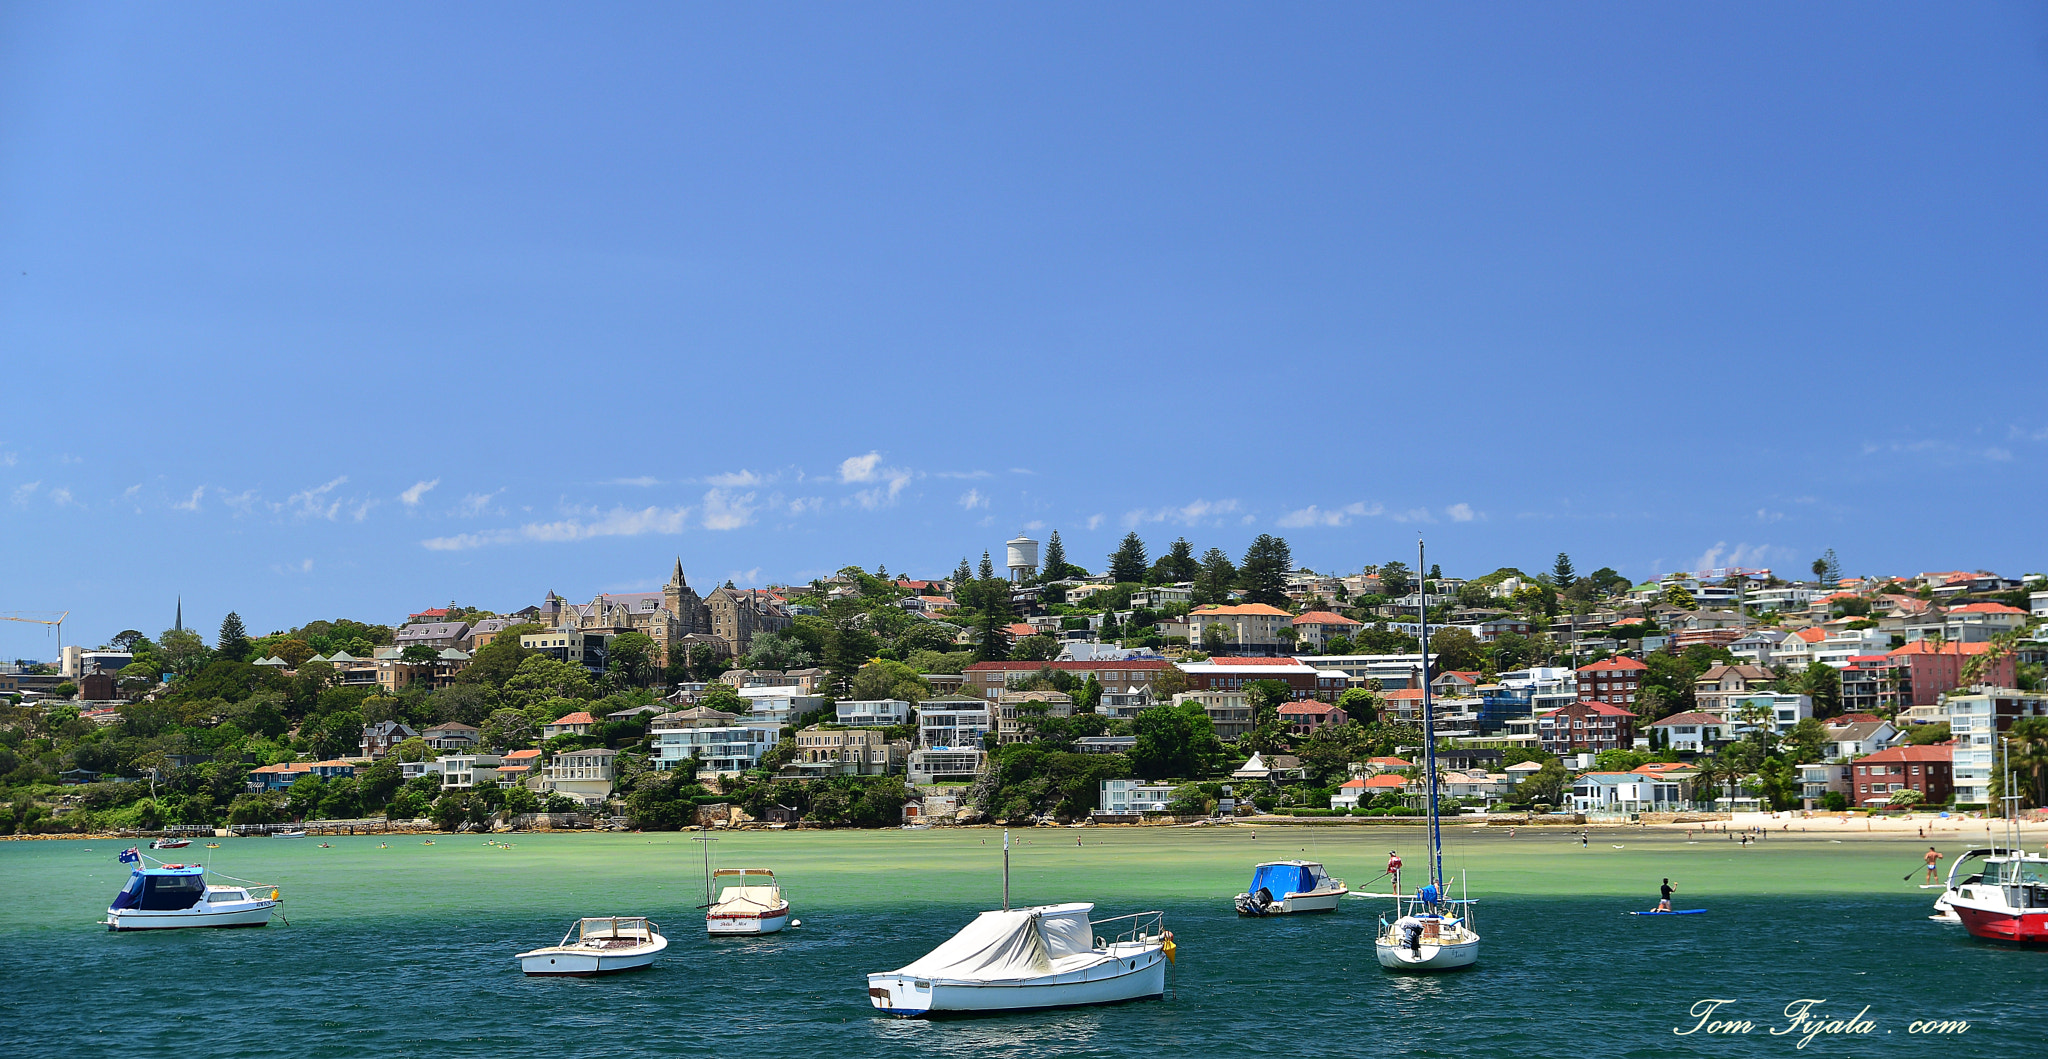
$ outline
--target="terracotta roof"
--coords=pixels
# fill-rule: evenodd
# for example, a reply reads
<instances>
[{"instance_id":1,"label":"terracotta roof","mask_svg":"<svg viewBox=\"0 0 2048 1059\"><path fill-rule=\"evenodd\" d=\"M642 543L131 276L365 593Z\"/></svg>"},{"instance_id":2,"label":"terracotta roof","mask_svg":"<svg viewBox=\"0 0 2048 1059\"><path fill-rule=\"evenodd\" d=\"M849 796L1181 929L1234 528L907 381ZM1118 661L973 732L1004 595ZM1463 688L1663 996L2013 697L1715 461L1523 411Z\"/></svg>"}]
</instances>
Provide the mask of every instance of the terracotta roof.
<instances>
[{"instance_id":1,"label":"terracotta roof","mask_svg":"<svg viewBox=\"0 0 2048 1059\"><path fill-rule=\"evenodd\" d=\"M1290 617L1287 611L1269 605L1253 603L1229 606L1215 605L1206 605L1191 612L1188 617L1224 615L1231 616L1267 616Z\"/></svg>"},{"instance_id":2,"label":"terracotta roof","mask_svg":"<svg viewBox=\"0 0 2048 1059\"><path fill-rule=\"evenodd\" d=\"M1892 656L1927 655L1946 654L1959 656L1987 653L1993 646L1989 643L1970 643L1948 642L1937 646L1928 640L1920 640L1892 650L1888 654Z\"/></svg>"},{"instance_id":3,"label":"terracotta roof","mask_svg":"<svg viewBox=\"0 0 2048 1059\"><path fill-rule=\"evenodd\" d=\"M1295 617L1291 623L1296 625L1309 624L1361 625L1362 623L1335 613L1326 611L1309 611Z\"/></svg>"},{"instance_id":4,"label":"terracotta roof","mask_svg":"<svg viewBox=\"0 0 2048 1059\"><path fill-rule=\"evenodd\" d=\"M1381 698L1392 701L1420 701L1423 696L1422 688L1414 689L1400 689L1380 693Z\"/></svg>"},{"instance_id":5,"label":"terracotta roof","mask_svg":"<svg viewBox=\"0 0 2048 1059\"><path fill-rule=\"evenodd\" d=\"M509 752L503 756L504 761L519 762L527 762L538 758L542 752L537 749L522 749Z\"/></svg>"},{"instance_id":6,"label":"terracotta roof","mask_svg":"<svg viewBox=\"0 0 2048 1059\"><path fill-rule=\"evenodd\" d=\"M1385 773L1365 778L1363 786L1370 788L1396 788L1406 786L1408 781L1403 777L1389 773Z\"/></svg>"},{"instance_id":7,"label":"terracotta roof","mask_svg":"<svg viewBox=\"0 0 2048 1059\"><path fill-rule=\"evenodd\" d=\"M1649 775L1662 777L1682 772L1695 773L1699 770L1695 766L1680 762L1651 762L1637 767L1633 772Z\"/></svg>"},{"instance_id":8,"label":"terracotta roof","mask_svg":"<svg viewBox=\"0 0 2048 1059\"><path fill-rule=\"evenodd\" d=\"M2027 611L2001 603L1989 602L1979 602L1950 608L1949 613L1970 613L2027 615Z\"/></svg>"},{"instance_id":9,"label":"terracotta roof","mask_svg":"<svg viewBox=\"0 0 2048 1059\"><path fill-rule=\"evenodd\" d=\"M309 771L312 767L311 763L297 762L284 762L260 767L252 770L252 774L278 774Z\"/></svg>"},{"instance_id":10,"label":"terracotta roof","mask_svg":"<svg viewBox=\"0 0 2048 1059\"><path fill-rule=\"evenodd\" d=\"M1653 723L1651 727L1685 725L1699 725L1706 724L1721 725L1725 723L1718 717L1712 714L1696 711L1691 711L1670 716Z\"/></svg>"},{"instance_id":11,"label":"terracotta roof","mask_svg":"<svg viewBox=\"0 0 2048 1059\"><path fill-rule=\"evenodd\" d=\"M1929 745L1911 745L1895 747L1855 759L1855 764L1876 763L1952 761L1953 743L1942 743Z\"/></svg>"},{"instance_id":12,"label":"terracotta roof","mask_svg":"<svg viewBox=\"0 0 2048 1059\"><path fill-rule=\"evenodd\" d=\"M1884 719L1876 715L1865 713L1847 713L1831 719L1827 723L1831 726L1845 726L1850 724L1878 722Z\"/></svg>"},{"instance_id":13,"label":"terracotta roof","mask_svg":"<svg viewBox=\"0 0 2048 1059\"><path fill-rule=\"evenodd\" d=\"M1060 670L1072 670L1083 671L1108 669L1131 670L1163 670L1169 664L1161 659L1132 659L1121 661L1062 661L1042 662L998 661L973 663L964 668L967 673L995 671L1035 671L1044 667Z\"/></svg>"},{"instance_id":14,"label":"terracotta roof","mask_svg":"<svg viewBox=\"0 0 2048 1059\"><path fill-rule=\"evenodd\" d=\"M1039 631L1033 626L1027 623L1014 623L1005 627L1004 632L1014 636L1030 636L1035 634Z\"/></svg>"},{"instance_id":15,"label":"terracotta roof","mask_svg":"<svg viewBox=\"0 0 2048 1059\"><path fill-rule=\"evenodd\" d=\"M1538 716L1554 716L1574 707L1586 707L1587 712L1605 716L1634 716L1631 711L1616 706L1584 700L1573 704L1573 705L1550 711Z\"/></svg>"},{"instance_id":16,"label":"terracotta roof","mask_svg":"<svg viewBox=\"0 0 2048 1059\"><path fill-rule=\"evenodd\" d=\"M1822 641L1826 634L1824 629L1815 626L1794 630L1791 634L1808 643L1816 643Z\"/></svg>"},{"instance_id":17,"label":"terracotta roof","mask_svg":"<svg viewBox=\"0 0 2048 1059\"><path fill-rule=\"evenodd\" d=\"M1385 768L1406 768L1413 767L1412 762L1396 756L1379 756L1368 759L1367 764Z\"/></svg>"},{"instance_id":18,"label":"terracotta roof","mask_svg":"<svg viewBox=\"0 0 2048 1059\"><path fill-rule=\"evenodd\" d=\"M1276 712L1281 715L1311 715L1324 716L1337 712L1342 712L1342 708L1333 704L1320 702L1313 700L1305 700L1288 703L1279 707Z\"/></svg>"},{"instance_id":19,"label":"terracotta roof","mask_svg":"<svg viewBox=\"0 0 2048 1059\"><path fill-rule=\"evenodd\" d=\"M1649 668L1646 664L1636 659L1616 656L1581 667L1576 671L1582 673L1608 671L1641 671Z\"/></svg>"},{"instance_id":20,"label":"terracotta roof","mask_svg":"<svg viewBox=\"0 0 2048 1059\"><path fill-rule=\"evenodd\" d=\"M1367 784L1365 778L1351 778L1339 785L1339 789L1363 789Z\"/></svg>"},{"instance_id":21,"label":"terracotta roof","mask_svg":"<svg viewBox=\"0 0 2048 1059\"><path fill-rule=\"evenodd\" d=\"M585 711L577 711L558 718L549 724L555 726L581 724L596 724L595 718L589 713Z\"/></svg>"}]
</instances>

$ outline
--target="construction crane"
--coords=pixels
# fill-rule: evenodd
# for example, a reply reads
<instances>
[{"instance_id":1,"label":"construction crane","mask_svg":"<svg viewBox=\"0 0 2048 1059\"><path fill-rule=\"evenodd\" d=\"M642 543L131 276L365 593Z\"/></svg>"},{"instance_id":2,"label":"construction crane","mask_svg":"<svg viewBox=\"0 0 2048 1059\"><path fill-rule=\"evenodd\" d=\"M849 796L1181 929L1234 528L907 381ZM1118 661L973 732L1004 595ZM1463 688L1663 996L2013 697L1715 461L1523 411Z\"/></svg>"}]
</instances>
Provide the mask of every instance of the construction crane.
<instances>
[{"instance_id":1,"label":"construction crane","mask_svg":"<svg viewBox=\"0 0 2048 1059\"><path fill-rule=\"evenodd\" d=\"M0 612L0 620L37 624L55 628L57 636L58 658L62 659L62 624L68 617L68 611L61 612L39 611L13 611L11 612ZM54 619L37 618L21 616L31 614L58 614Z\"/></svg>"}]
</instances>

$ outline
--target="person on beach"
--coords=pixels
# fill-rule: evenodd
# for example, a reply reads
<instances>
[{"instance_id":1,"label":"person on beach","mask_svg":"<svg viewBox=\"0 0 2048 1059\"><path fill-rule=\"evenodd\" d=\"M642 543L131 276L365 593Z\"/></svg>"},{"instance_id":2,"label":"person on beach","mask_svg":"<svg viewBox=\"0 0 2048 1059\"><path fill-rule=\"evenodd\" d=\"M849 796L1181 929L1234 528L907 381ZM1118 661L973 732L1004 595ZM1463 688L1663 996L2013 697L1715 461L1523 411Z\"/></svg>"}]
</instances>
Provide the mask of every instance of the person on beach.
<instances>
[{"instance_id":1,"label":"person on beach","mask_svg":"<svg viewBox=\"0 0 2048 1059\"><path fill-rule=\"evenodd\" d=\"M1667 877L1663 879L1660 889L1660 900L1657 907L1657 911L1664 912L1672 911L1670 899L1674 891Z\"/></svg>"},{"instance_id":2,"label":"person on beach","mask_svg":"<svg viewBox=\"0 0 2048 1059\"><path fill-rule=\"evenodd\" d=\"M1938 863L1943 857L1934 846L1930 845L1924 857L1925 869L1925 882L1932 884L1935 880Z\"/></svg>"}]
</instances>

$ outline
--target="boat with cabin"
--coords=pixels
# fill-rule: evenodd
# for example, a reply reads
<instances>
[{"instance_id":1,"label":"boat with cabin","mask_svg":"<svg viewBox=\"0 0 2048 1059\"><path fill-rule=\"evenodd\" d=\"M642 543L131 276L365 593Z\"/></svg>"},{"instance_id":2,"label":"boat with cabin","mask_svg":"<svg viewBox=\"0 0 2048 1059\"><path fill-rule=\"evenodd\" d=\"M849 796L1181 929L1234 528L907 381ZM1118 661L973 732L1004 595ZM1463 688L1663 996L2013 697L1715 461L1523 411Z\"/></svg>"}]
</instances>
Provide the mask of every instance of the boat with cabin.
<instances>
[{"instance_id":1,"label":"boat with cabin","mask_svg":"<svg viewBox=\"0 0 2048 1059\"><path fill-rule=\"evenodd\" d=\"M1176 953L1172 934L1163 927L1163 912L1153 911L1095 920L1092 903L1070 903L1011 909L1008 903L1008 832L1004 836L1004 909L982 912L962 930L924 956L900 969L868 975L869 1002L883 1013L908 1017L1044 1009L1105 1004L1162 997L1166 987L1166 969Z\"/></svg>"},{"instance_id":2,"label":"boat with cabin","mask_svg":"<svg viewBox=\"0 0 2048 1059\"><path fill-rule=\"evenodd\" d=\"M189 839L180 839L164 837L151 840L149 848L158 850L187 848L191 843Z\"/></svg>"},{"instance_id":3,"label":"boat with cabin","mask_svg":"<svg viewBox=\"0 0 2048 1059\"><path fill-rule=\"evenodd\" d=\"M2018 821L2021 799L2010 764L2010 744L2005 744L2007 794L2001 798L2006 826L2004 849L1984 858L1982 871L1943 896L1970 936L1984 940L2026 945L2048 945L2048 871L2043 858L2023 853Z\"/></svg>"},{"instance_id":4,"label":"boat with cabin","mask_svg":"<svg viewBox=\"0 0 2048 1059\"><path fill-rule=\"evenodd\" d=\"M1330 877L1321 863L1295 860L1258 864L1247 891L1236 896L1235 905L1239 915L1251 917L1292 914L1333 912L1349 891L1341 880Z\"/></svg>"},{"instance_id":5,"label":"boat with cabin","mask_svg":"<svg viewBox=\"0 0 2048 1059\"><path fill-rule=\"evenodd\" d=\"M532 976L592 977L643 969L651 965L668 944L656 924L644 917L613 917L584 917L572 925L558 944L521 953L516 956L525 974Z\"/></svg>"},{"instance_id":6,"label":"boat with cabin","mask_svg":"<svg viewBox=\"0 0 2048 1059\"><path fill-rule=\"evenodd\" d=\"M132 848L121 853L120 860L133 866L131 877L109 906L104 924L112 931L193 928L265 927L281 900L277 887L253 884L235 885L210 885L205 868L198 864L161 864L151 867L139 851Z\"/></svg>"},{"instance_id":7,"label":"boat with cabin","mask_svg":"<svg viewBox=\"0 0 2048 1059\"><path fill-rule=\"evenodd\" d=\"M706 933L716 936L757 935L779 932L790 923L790 905L781 895L774 873L769 869L743 868L739 869L717 869L712 876L712 884L719 894L716 901L711 903L706 915Z\"/></svg>"},{"instance_id":8,"label":"boat with cabin","mask_svg":"<svg viewBox=\"0 0 2048 1059\"><path fill-rule=\"evenodd\" d=\"M2048 870L2048 857L2001 846L1969 848L1958 855L1952 863L1942 883L1927 884L1922 887L1942 890L1933 903L1934 913L1927 918L1939 922L1960 925L1961 920L1950 903L1962 887L1984 882L1984 860L1993 857L2012 857L2036 863L2036 872Z\"/></svg>"},{"instance_id":9,"label":"boat with cabin","mask_svg":"<svg viewBox=\"0 0 2048 1059\"><path fill-rule=\"evenodd\" d=\"M1430 681L1429 633L1426 609L1418 603L1423 727L1427 813L1427 882L1404 896L1396 880L1393 910L1379 919L1374 955L1383 968L1396 971L1429 972L1461 969L1477 963L1480 939L1472 920L1472 902L1467 895L1454 900L1448 896L1442 865L1442 839L1434 709ZM1418 541L1418 570L1426 570L1423 545Z\"/></svg>"}]
</instances>

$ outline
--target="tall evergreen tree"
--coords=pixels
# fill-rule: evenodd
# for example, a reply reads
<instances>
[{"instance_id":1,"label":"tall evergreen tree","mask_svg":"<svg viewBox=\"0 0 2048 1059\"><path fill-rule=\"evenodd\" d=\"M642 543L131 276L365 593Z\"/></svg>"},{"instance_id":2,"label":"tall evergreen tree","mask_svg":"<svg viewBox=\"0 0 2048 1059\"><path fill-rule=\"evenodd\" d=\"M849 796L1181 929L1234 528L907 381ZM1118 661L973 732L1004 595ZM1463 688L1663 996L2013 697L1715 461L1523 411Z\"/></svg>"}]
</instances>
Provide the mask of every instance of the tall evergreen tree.
<instances>
[{"instance_id":1,"label":"tall evergreen tree","mask_svg":"<svg viewBox=\"0 0 2048 1059\"><path fill-rule=\"evenodd\" d=\"M952 577L953 589L957 592L966 586L973 578L973 571L967 558L963 556Z\"/></svg>"},{"instance_id":2,"label":"tall evergreen tree","mask_svg":"<svg viewBox=\"0 0 2048 1059\"><path fill-rule=\"evenodd\" d=\"M1573 564L1567 553L1560 551L1553 562L1552 579L1555 588L1561 592L1570 589L1577 579Z\"/></svg>"},{"instance_id":3,"label":"tall evergreen tree","mask_svg":"<svg viewBox=\"0 0 2048 1059\"><path fill-rule=\"evenodd\" d=\"M1411 572L1404 562L1396 560L1382 565L1379 569L1380 594L1394 599L1406 595L1412 588Z\"/></svg>"},{"instance_id":4,"label":"tall evergreen tree","mask_svg":"<svg viewBox=\"0 0 2048 1059\"><path fill-rule=\"evenodd\" d=\"M994 569L989 551L985 551L979 565L979 577L985 581L991 579L994 575Z\"/></svg>"},{"instance_id":5,"label":"tall evergreen tree","mask_svg":"<svg viewBox=\"0 0 2048 1059\"><path fill-rule=\"evenodd\" d=\"M1119 583L1143 583L1148 565L1145 546L1137 534L1133 531L1126 535L1116 551L1109 556L1109 571L1112 581Z\"/></svg>"},{"instance_id":6,"label":"tall evergreen tree","mask_svg":"<svg viewBox=\"0 0 2048 1059\"><path fill-rule=\"evenodd\" d=\"M1043 579L1047 581L1061 580L1067 576L1066 571L1067 561L1065 557L1064 545L1056 528L1051 534L1045 548L1041 570Z\"/></svg>"},{"instance_id":7,"label":"tall evergreen tree","mask_svg":"<svg viewBox=\"0 0 2048 1059\"><path fill-rule=\"evenodd\" d=\"M1284 539L1261 533L1248 547L1238 572L1239 584L1246 602L1285 607L1288 602L1286 591L1286 579L1292 568L1291 551Z\"/></svg>"},{"instance_id":8,"label":"tall evergreen tree","mask_svg":"<svg viewBox=\"0 0 2048 1059\"><path fill-rule=\"evenodd\" d=\"M236 612L230 611L222 621L216 643L216 653L219 658L230 661L245 661L250 651L250 644L243 621Z\"/></svg>"},{"instance_id":9,"label":"tall evergreen tree","mask_svg":"<svg viewBox=\"0 0 2048 1059\"><path fill-rule=\"evenodd\" d=\"M1168 571L1175 582L1191 582L1195 579L1201 568L1193 553L1191 544L1182 536L1173 543L1166 558Z\"/></svg>"},{"instance_id":10,"label":"tall evergreen tree","mask_svg":"<svg viewBox=\"0 0 2048 1059\"><path fill-rule=\"evenodd\" d=\"M1010 649L1005 628L1010 622L1011 612L1010 594L1006 583L995 581L991 578L983 581L979 587L982 597L982 616L978 625L977 661L1003 661L1008 659Z\"/></svg>"},{"instance_id":11,"label":"tall evergreen tree","mask_svg":"<svg viewBox=\"0 0 2048 1059\"><path fill-rule=\"evenodd\" d=\"M1237 568L1221 549L1213 547L1205 552L1202 558L1200 571L1196 579L1195 602L1205 604L1220 604L1226 602L1237 579Z\"/></svg>"}]
</instances>

